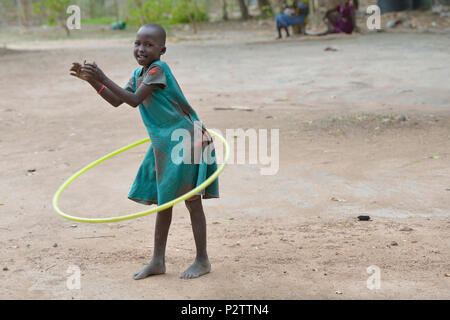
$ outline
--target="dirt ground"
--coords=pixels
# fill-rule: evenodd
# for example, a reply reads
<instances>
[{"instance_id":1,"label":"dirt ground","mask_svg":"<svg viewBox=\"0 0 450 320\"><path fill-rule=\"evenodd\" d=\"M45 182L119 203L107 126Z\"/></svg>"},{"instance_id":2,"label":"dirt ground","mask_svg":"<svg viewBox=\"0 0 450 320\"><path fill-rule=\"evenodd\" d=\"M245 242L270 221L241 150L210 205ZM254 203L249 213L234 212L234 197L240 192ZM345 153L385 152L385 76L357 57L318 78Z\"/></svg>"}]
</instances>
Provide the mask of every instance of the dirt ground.
<instances>
[{"instance_id":1,"label":"dirt ground","mask_svg":"<svg viewBox=\"0 0 450 320\"><path fill-rule=\"evenodd\" d=\"M70 76L68 70L72 61L95 60L108 76L123 86L137 65L132 56L132 38L14 43L0 58L0 269L0 299L450 299L450 231L450 103L448 75L450 71L450 34L412 33L368 33L349 36L297 37L276 42L274 29L222 28L190 37L186 33L173 36L163 59L170 65L186 96L207 127L220 130L241 128L280 129L279 172L268 177L260 174L260 165L230 164L220 176L221 199L204 201L208 227L208 251L212 265L211 273L198 279L182 280L178 275L193 261L195 250L188 213L183 204L176 205L167 247L167 274L135 282L131 276L151 259L155 215L112 224L84 224L62 219L52 209L52 198L57 189L70 175L97 158L148 135L137 110L125 105L115 109L99 98L89 85ZM127 195L148 145L142 145L103 163L81 177L62 194L59 206L69 214L87 217L104 217L128 214L149 208L129 201ZM81 289L67 289L68 269L72 264L81 268ZM371 290L367 286L370 265L380 269L380 288ZM254 111L214 110L214 107L245 106ZM369 215L372 221L358 221L358 215Z\"/></svg>"}]
</instances>

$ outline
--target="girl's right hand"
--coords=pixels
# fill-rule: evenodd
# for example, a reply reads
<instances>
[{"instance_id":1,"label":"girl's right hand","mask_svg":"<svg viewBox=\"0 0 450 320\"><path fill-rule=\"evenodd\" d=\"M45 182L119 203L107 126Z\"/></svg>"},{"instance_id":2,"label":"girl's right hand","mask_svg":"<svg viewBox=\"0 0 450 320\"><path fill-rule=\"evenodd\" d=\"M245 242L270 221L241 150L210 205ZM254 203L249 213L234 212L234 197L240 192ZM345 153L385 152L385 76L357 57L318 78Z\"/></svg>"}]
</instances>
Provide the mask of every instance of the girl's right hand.
<instances>
[{"instance_id":1,"label":"girl's right hand","mask_svg":"<svg viewBox=\"0 0 450 320\"><path fill-rule=\"evenodd\" d=\"M70 69L71 72L70 75L77 77L83 80L88 81L88 79L84 77L81 71L82 66L81 64L77 62L73 62L72 65L72 67Z\"/></svg>"}]
</instances>

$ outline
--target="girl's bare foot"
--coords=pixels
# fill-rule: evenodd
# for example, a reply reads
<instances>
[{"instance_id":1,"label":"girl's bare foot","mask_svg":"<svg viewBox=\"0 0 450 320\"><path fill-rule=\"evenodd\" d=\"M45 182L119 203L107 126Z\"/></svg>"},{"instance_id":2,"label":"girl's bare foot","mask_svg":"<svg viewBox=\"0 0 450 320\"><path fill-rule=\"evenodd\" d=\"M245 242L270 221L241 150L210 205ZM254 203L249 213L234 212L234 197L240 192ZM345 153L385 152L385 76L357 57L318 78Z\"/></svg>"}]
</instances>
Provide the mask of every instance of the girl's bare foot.
<instances>
[{"instance_id":1,"label":"girl's bare foot","mask_svg":"<svg viewBox=\"0 0 450 320\"><path fill-rule=\"evenodd\" d=\"M209 273L211 269L211 265L208 259L209 258L202 258L204 259L196 258L193 264L184 271L180 276L180 278L187 279L189 279L196 278L203 275Z\"/></svg>"},{"instance_id":2,"label":"girl's bare foot","mask_svg":"<svg viewBox=\"0 0 450 320\"><path fill-rule=\"evenodd\" d=\"M163 274L167 271L166 270L164 262L160 261L156 261L153 259L150 263L145 266L142 270L134 274L133 277L136 280L143 279L150 276L154 275Z\"/></svg>"}]
</instances>

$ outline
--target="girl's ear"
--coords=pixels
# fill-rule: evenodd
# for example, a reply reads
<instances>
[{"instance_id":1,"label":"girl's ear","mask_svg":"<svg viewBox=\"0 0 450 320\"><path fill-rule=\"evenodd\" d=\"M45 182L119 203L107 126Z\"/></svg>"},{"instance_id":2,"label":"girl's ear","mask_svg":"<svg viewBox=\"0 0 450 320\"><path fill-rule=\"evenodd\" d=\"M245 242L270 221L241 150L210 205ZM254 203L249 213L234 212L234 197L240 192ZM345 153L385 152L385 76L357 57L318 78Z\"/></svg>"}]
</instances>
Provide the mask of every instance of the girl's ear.
<instances>
[{"instance_id":1,"label":"girl's ear","mask_svg":"<svg viewBox=\"0 0 450 320\"><path fill-rule=\"evenodd\" d=\"M166 51L166 47L165 46L161 48L161 50L160 55L164 55Z\"/></svg>"}]
</instances>

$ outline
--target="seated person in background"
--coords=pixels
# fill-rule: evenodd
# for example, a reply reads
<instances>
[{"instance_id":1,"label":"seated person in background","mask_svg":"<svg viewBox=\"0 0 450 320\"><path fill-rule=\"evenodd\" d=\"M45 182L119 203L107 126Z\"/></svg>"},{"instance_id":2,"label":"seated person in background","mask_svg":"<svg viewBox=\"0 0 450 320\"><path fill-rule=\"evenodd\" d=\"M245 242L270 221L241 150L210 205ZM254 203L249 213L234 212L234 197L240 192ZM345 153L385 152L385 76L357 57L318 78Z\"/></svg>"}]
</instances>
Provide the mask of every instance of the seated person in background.
<instances>
[{"instance_id":1,"label":"seated person in background","mask_svg":"<svg viewBox=\"0 0 450 320\"><path fill-rule=\"evenodd\" d=\"M329 29L329 33L343 33L351 34L356 27L355 12L355 7L351 0L344 0L341 4L334 8L327 11L324 17L324 21L328 23Z\"/></svg>"},{"instance_id":2,"label":"seated person in background","mask_svg":"<svg viewBox=\"0 0 450 320\"><path fill-rule=\"evenodd\" d=\"M307 0L301 0L299 1L294 1L294 6L289 6L285 4L283 6L283 12L275 16L275 20L278 32L278 39L282 39L281 29L284 29L288 38L290 36L288 28L290 26L302 24L300 25L305 25L305 19L307 15L308 11Z\"/></svg>"}]
</instances>

